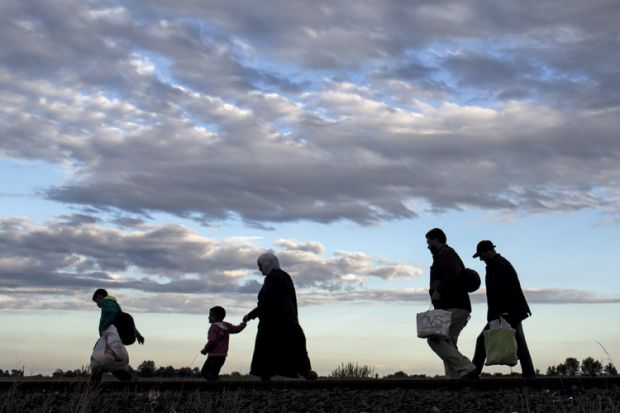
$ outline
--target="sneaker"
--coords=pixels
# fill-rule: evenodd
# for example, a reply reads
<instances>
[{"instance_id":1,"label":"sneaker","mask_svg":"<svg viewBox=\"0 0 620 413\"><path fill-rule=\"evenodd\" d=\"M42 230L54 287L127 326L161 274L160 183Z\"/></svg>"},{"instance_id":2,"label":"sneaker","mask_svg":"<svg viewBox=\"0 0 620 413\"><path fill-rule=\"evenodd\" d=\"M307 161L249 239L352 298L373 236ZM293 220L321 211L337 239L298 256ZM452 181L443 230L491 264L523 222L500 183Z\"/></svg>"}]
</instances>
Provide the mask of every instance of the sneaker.
<instances>
[{"instance_id":1,"label":"sneaker","mask_svg":"<svg viewBox=\"0 0 620 413\"><path fill-rule=\"evenodd\" d=\"M461 379L479 379L480 374L479 373L477 369L475 369L471 371L462 376L461 375Z\"/></svg>"}]
</instances>

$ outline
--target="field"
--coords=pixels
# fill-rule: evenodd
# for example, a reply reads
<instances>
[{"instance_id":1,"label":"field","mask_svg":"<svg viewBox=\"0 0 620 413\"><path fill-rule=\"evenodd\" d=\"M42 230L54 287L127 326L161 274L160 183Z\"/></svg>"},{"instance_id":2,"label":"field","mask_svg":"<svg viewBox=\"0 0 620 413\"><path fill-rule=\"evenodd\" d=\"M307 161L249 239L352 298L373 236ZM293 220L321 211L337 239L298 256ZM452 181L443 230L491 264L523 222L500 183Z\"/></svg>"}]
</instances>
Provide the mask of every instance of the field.
<instances>
[{"instance_id":1,"label":"field","mask_svg":"<svg viewBox=\"0 0 620 413\"><path fill-rule=\"evenodd\" d=\"M266 383L255 381L226 381L211 383L199 380L147 381L124 383L110 381L94 386L82 381L49 380L45 381L0 381L0 413L27 412L155 412L181 413L186 412L414 412L588 412L620 412L620 380L616 378L577 378L567 379L545 378L528 381L517 379L486 379L466 381L450 381L438 379L370 380L335 380L321 379L315 382L285 380Z\"/></svg>"}]
</instances>

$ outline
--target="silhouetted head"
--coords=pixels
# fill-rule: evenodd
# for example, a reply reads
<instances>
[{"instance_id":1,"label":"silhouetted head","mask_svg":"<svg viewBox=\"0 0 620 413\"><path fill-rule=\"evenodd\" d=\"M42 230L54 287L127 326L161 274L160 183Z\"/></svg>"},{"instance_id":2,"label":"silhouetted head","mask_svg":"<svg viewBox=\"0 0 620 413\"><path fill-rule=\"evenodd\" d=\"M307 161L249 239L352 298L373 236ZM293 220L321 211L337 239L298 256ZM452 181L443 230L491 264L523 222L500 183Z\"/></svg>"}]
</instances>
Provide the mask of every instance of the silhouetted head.
<instances>
[{"instance_id":1,"label":"silhouetted head","mask_svg":"<svg viewBox=\"0 0 620 413\"><path fill-rule=\"evenodd\" d=\"M219 306L213 306L209 311L209 322L211 323L216 322L223 321L226 315L225 309L223 307Z\"/></svg>"},{"instance_id":2,"label":"silhouetted head","mask_svg":"<svg viewBox=\"0 0 620 413\"><path fill-rule=\"evenodd\" d=\"M485 261L491 258L496 255L495 248L496 246L489 240L481 240L477 245L476 252L473 256L473 258L479 257L481 261Z\"/></svg>"},{"instance_id":3,"label":"silhouetted head","mask_svg":"<svg viewBox=\"0 0 620 413\"><path fill-rule=\"evenodd\" d=\"M98 304L98 303L106 297L108 296L108 292L104 289L97 289L94 293L92 297L92 300Z\"/></svg>"},{"instance_id":4,"label":"silhouetted head","mask_svg":"<svg viewBox=\"0 0 620 413\"><path fill-rule=\"evenodd\" d=\"M272 271L280 268L279 260L276 255L270 252L267 252L262 254L258 257L257 262L259 270L262 274L266 276Z\"/></svg>"},{"instance_id":5,"label":"silhouetted head","mask_svg":"<svg viewBox=\"0 0 620 413\"><path fill-rule=\"evenodd\" d=\"M439 248L446 244L447 238L444 232L439 228L434 228L426 233L427 247L433 254L437 252Z\"/></svg>"}]
</instances>

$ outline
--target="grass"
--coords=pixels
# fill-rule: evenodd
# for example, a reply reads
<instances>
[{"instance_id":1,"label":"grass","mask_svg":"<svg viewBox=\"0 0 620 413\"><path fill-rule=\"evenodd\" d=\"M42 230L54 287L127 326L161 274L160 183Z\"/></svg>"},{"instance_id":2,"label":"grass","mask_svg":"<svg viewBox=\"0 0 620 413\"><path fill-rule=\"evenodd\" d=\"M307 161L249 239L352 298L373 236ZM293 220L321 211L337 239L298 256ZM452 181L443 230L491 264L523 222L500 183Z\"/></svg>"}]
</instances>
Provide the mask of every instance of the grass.
<instances>
[{"instance_id":1,"label":"grass","mask_svg":"<svg viewBox=\"0 0 620 413\"><path fill-rule=\"evenodd\" d=\"M464 411L523 412L620 413L620 388L616 387L605 389L569 389L555 391L522 387L499 390L479 390L469 387L451 390L443 389L415 389L393 388L386 390L357 389L353 381L350 386L330 389L314 388L307 389L275 388L266 387L258 388L248 387L232 390L154 390L112 389L108 386L94 386L83 383L74 386L68 391L50 391L21 388L19 383L0 391L0 413L29 412L41 413L72 412L96 413L123 412L150 412L183 413L195 412L214 413L226 412L271 413L296 411L323 412L383 412L424 411L457 412ZM353 364L344 370L351 372L361 372Z\"/></svg>"},{"instance_id":2,"label":"grass","mask_svg":"<svg viewBox=\"0 0 620 413\"><path fill-rule=\"evenodd\" d=\"M129 412L169 412L179 413L202 412L206 413L225 412L242 412L241 405L240 391L203 392L199 391L186 392L182 391L152 391L137 392L128 390L112 391L105 391L101 387L85 384L74 391L34 391L24 392L20 391L18 385L14 386L9 390L0 394L0 413L30 412L37 413L45 413L86 412L90 413Z\"/></svg>"},{"instance_id":3,"label":"grass","mask_svg":"<svg viewBox=\"0 0 620 413\"><path fill-rule=\"evenodd\" d=\"M371 378L375 376L375 368L365 365L358 365L358 363L346 362L348 363L343 363L331 372L330 377L335 378Z\"/></svg>"}]
</instances>

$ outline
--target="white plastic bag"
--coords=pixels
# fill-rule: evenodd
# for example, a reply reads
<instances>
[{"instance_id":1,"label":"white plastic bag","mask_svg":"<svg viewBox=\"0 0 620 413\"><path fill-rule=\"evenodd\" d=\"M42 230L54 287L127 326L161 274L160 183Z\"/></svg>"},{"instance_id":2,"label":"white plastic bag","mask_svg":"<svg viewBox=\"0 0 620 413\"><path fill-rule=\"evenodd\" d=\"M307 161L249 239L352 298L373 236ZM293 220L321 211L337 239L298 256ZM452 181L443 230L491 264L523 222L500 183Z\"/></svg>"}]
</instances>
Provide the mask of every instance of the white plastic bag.
<instances>
[{"instance_id":1,"label":"white plastic bag","mask_svg":"<svg viewBox=\"0 0 620 413\"><path fill-rule=\"evenodd\" d=\"M122 343L115 326L111 325L108 329L105 330L95 344L90 361L90 366L93 371L103 371L128 370L129 362L129 358L128 353L125 347Z\"/></svg>"},{"instance_id":2,"label":"white plastic bag","mask_svg":"<svg viewBox=\"0 0 620 413\"><path fill-rule=\"evenodd\" d=\"M451 312L446 310L431 310L416 314L417 328L417 335L421 338L449 338L449 330L451 323Z\"/></svg>"},{"instance_id":3,"label":"white plastic bag","mask_svg":"<svg viewBox=\"0 0 620 413\"><path fill-rule=\"evenodd\" d=\"M489 330L492 330L502 328L512 328L512 326L502 317L493 320L488 323L489 325Z\"/></svg>"}]
</instances>

